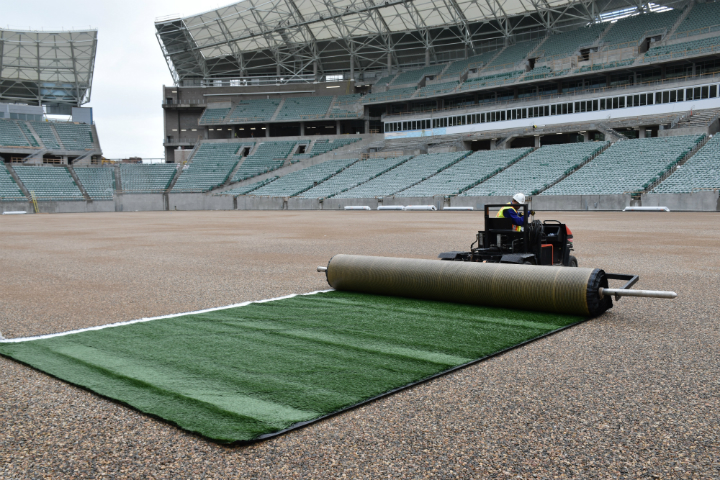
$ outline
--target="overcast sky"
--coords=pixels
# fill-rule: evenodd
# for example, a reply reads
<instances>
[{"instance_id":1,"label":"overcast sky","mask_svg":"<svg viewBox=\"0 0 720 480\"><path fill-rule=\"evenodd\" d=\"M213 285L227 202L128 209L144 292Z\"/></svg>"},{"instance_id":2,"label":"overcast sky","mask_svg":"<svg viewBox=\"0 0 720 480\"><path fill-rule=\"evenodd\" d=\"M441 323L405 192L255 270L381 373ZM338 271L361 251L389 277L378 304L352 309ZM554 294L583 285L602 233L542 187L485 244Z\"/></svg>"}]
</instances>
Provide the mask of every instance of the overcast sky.
<instances>
[{"instance_id":1,"label":"overcast sky","mask_svg":"<svg viewBox=\"0 0 720 480\"><path fill-rule=\"evenodd\" d=\"M86 106L92 107L95 121L104 155L108 158L125 158L132 155L147 158L163 156L162 85L171 85L173 82L154 33L155 18L176 14L185 16L213 9L234 2L230 0L223 2L202 2L186 0L125 0L121 1L55 0L10 1L4 0L0 27L24 30L61 30L94 28L98 30L98 44L91 101Z\"/></svg>"}]
</instances>

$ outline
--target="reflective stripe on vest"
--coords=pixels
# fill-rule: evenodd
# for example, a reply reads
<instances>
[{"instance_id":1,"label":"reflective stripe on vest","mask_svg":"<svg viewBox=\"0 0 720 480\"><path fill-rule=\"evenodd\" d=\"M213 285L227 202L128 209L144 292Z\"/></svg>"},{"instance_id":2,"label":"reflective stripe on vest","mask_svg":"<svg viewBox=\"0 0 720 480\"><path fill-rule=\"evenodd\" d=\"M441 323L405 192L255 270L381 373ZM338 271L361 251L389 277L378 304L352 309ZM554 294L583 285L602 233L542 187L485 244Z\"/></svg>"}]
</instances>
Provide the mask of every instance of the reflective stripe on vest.
<instances>
[{"instance_id":1,"label":"reflective stripe on vest","mask_svg":"<svg viewBox=\"0 0 720 480\"><path fill-rule=\"evenodd\" d=\"M496 216L498 218L508 218L510 217L505 217L505 211L508 210L513 210L517 215L517 211L514 207L510 206L506 206L508 207L504 207L499 210ZM518 232L522 231L522 227L513 224L512 227L513 230ZM510 203L508 203L508 205L513 205Z\"/></svg>"}]
</instances>

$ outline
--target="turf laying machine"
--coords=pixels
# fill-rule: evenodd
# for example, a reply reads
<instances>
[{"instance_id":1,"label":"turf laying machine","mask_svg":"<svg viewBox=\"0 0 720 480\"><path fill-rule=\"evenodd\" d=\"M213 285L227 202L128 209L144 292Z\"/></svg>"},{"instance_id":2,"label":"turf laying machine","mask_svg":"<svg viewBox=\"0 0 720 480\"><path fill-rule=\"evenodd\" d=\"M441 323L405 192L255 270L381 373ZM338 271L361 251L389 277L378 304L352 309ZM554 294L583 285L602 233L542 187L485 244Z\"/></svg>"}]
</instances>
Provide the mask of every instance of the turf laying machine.
<instances>
[{"instance_id":1,"label":"turf laying machine","mask_svg":"<svg viewBox=\"0 0 720 480\"><path fill-rule=\"evenodd\" d=\"M573 250L573 237L569 228L557 220L529 221L530 211L527 204L516 205L515 209L521 214L524 221L521 231L516 231L511 219L491 217L490 209L506 207L506 204L485 205L484 213L485 231L479 231L468 252L453 251L440 253L439 258L443 260L454 261L521 264L530 265L552 265L572 267L578 267L577 258L570 254Z\"/></svg>"},{"instance_id":2,"label":"turf laying machine","mask_svg":"<svg viewBox=\"0 0 720 480\"><path fill-rule=\"evenodd\" d=\"M470 252L444 252L439 257L446 261L338 254L332 257L326 267L320 266L317 270L325 273L329 286L338 290L459 303L596 317L613 306L613 296L617 302L622 296L664 298L675 298L678 294L668 291L631 290L639 279L639 275L610 273L598 268L581 268L572 254L572 235L565 225L556 221L548 220L542 223L535 221L528 223L526 214L523 232L513 231L509 219L489 217L489 209L499 205L486 205L485 210L486 230L479 232ZM610 288L610 280L624 282L616 288ZM529 212L526 204L521 206L525 213Z\"/></svg>"}]
</instances>

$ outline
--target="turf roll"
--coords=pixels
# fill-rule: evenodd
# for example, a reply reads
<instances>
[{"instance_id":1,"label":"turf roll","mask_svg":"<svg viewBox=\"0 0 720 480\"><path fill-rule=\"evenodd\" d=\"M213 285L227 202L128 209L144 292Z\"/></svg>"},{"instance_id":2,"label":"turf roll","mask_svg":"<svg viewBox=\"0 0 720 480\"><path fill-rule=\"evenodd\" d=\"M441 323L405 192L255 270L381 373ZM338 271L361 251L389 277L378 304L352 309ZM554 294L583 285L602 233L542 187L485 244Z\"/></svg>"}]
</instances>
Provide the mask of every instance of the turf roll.
<instances>
[{"instance_id":1,"label":"turf roll","mask_svg":"<svg viewBox=\"0 0 720 480\"><path fill-rule=\"evenodd\" d=\"M511 264L463 262L338 254L331 258L326 271L328 284L337 290L488 306L520 309L596 317L613 306L610 296L600 297L597 288L609 286L604 271L599 269L558 267L551 266L535 267Z\"/></svg>"}]
</instances>

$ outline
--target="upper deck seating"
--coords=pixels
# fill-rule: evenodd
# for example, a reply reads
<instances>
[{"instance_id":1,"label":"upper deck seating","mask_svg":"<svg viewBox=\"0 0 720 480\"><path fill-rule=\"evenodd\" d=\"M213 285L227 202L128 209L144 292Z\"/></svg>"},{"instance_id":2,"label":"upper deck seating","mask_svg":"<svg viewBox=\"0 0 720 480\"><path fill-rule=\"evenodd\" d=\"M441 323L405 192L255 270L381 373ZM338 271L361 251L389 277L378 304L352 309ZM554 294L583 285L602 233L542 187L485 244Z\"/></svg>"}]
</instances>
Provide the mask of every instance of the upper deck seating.
<instances>
[{"instance_id":1,"label":"upper deck seating","mask_svg":"<svg viewBox=\"0 0 720 480\"><path fill-rule=\"evenodd\" d=\"M199 120L199 125L205 125L221 123L228 114L230 112L230 108L206 108Z\"/></svg>"},{"instance_id":2,"label":"upper deck seating","mask_svg":"<svg viewBox=\"0 0 720 480\"><path fill-rule=\"evenodd\" d=\"M234 176L233 181L239 181L272 171L282 167L287 157L293 150L298 143L294 141L276 141L260 143L256 151L246 158L241 165Z\"/></svg>"},{"instance_id":3,"label":"upper deck seating","mask_svg":"<svg viewBox=\"0 0 720 480\"><path fill-rule=\"evenodd\" d=\"M557 57L570 56L581 47L589 45L593 43L607 27L606 23L594 24L573 30L552 35L539 47L538 55L543 61L552 57Z\"/></svg>"},{"instance_id":4,"label":"upper deck seating","mask_svg":"<svg viewBox=\"0 0 720 480\"><path fill-rule=\"evenodd\" d=\"M17 122L12 120L4 120L0 119L0 146L15 147L32 147L21 130Z\"/></svg>"},{"instance_id":5,"label":"upper deck seating","mask_svg":"<svg viewBox=\"0 0 720 480\"><path fill-rule=\"evenodd\" d=\"M51 123L47 122L30 122L31 125L40 138L45 147L49 149L59 149L61 148L55 135L54 130Z\"/></svg>"},{"instance_id":6,"label":"upper deck seating","mask_svg":"<svg viewBox=\"0 0 720 480\"><path fill-rule=\"evenodd\" d=\"M94 142L92 134L92 126L85 124L59 123L54 123L53 126L66 150L89 150L94 148Z\"/></svg>"},{"instance_id":7,"label":"upper deck seating","mask_svg":"<svg viewBox=\"0 0 720 480\"><path fill-rule=\"evenodd\" d=\"M678 27L672 38L685 38L691 36L720 31L720 2L715 2L706 3L695 3L692 7L692 9Z\"/></svg>"},{"instance_id":8,"label":"upper deck seating","mask_svg":"<svg viewBox=\"0 0 720 480\"><path fill-rule=\"evenodd\" d=\"M526 58L529 53L537 46L538 41L528 41L524 42L520 42L508 47L489 63L485 70L488 71L496 69L509 68Z\"/></svg>"},{"instance_id":9,"label":"upper deck seating","mask_svg":"<svg viewBox=\"0 0 720 480\"><path fill-rule=\"evenodd\" d=\"M246 185L236 187L232 189L221 192L216 193L215 195L229 195L236 196L245 195L257 189L274 181L280 177L274 176L269 178L256 182Z\"/></svg>"},{"instance_id":10,"label":"upper deck seating","mask_svg":"<svg viewBox=\"0 0 720 480\"><path fill-rule=\"evenodd\" d=\"M391 85L417 84L425 75L438 75L446 65L436 65L422 68L417 70L407 71L400 74L389 84Z\"/></svg>"},{"instance_id":11,"label":"upper deck seating","mask_svg":"<svg viewBox=\"0 0 720 480\"><path fill-rule=\"evenodd\" d=\"M335 102L330 109L328 115L331 118L356 118L363 115L363 111L361 102L362 98L362 94L350 94L348 95L340 95L337 97Z\"/></svg>"},{"instance_id":12,"label":"upper deck seating","mask_svg":"<svg viewBox=\"0 0 720 480\"><path fill-rule=\"evenodd\" d=\"M614 23L606 35L602 39L603 44L612 48L610 49L634 46L647 36L660 34L671 29L673 25L682 13L682 10L675 10L657 13L645 13L621 19Z\"/></svg>"},{"instance_id":13,"label":"upper deck seating","mask_svg":"<svg viewBox=\"0 0 720 480\"><path fill-rule=\"evenodd\" d=\"M280 121L302 120L306 119L321 118L325 117L332 102L333 96L312 96L310 97L298 97L286 98L275 120Z\"/></svg>"},{"instance_id":14,"label":"upper deck seating","mask_svg":"<svg viewBox=\"0 0 720 480\"><path fill-rule=\"evenodd\" d=\"M272 118L281 100L269 99L259 99L257 100L243 100L234 107L227 118L226 122L230 123L235 122L266 121Z\"/></svg>"}]
</instances>

